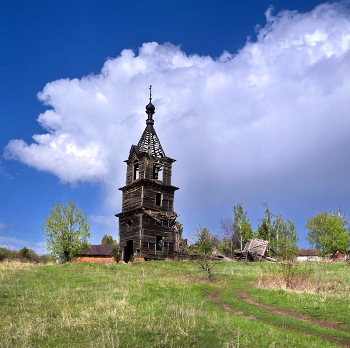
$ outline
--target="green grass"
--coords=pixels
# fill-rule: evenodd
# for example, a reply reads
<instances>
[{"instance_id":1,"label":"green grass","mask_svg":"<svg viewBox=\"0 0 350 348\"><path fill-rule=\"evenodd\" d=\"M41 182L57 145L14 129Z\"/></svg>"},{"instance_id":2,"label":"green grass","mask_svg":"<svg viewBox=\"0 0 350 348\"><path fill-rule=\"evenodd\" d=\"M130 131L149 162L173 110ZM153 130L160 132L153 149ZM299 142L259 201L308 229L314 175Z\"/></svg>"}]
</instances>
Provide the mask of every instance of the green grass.
<instances>
[{"instance_id":1,"label":"green grass","mask_svg":"<svg viewBox=\"0 0 350 348\"><path fill-rule=\"evenodd\" d=\"M334 263L326 263L304 264L297 265L298 269L304 272L306 271L316 283L320 284L320 288L316 293L307 291L297 292L282 289L274 290L267 290L256 288L249 291L258 302L290 311L301 312L310 317L319 320L327 320L339 323L344 329L350 332L350 322L349 317L344 314L350 311L350 264L342 262ZM268 269L267 272L271 271L271 265L264 264L265 270ZM276 274L276 268L282 265L274 265L273 270Z\"/></svg>"},{"instance_id":2,"label":"green grass","mask_svg":"<svg viewBox=\"0 0 350 348\"><path fill-rule=\"evenodd\" d=\"M350 339L347 320L349 308L349 289L347 285L350 267L346 268L336 265L323 265L310 267L321 267L327 279L338 278L344 282L343 290L333 294L328 292L313 294L255 288L256 281L262 272L279 265L233 263L218 264L213 270L215 280L209 283L195 262L159 262L105 265L77 263L58 265L0 264L0 347L201 347L267 347L342 347L336 343L328 341L324 338ZM243 301L236 293L243 289L253 295L256 301L293 311L306 313L317 318L335 320L342 324L344 329L337 331L322 328L290 318L273 315ZM210 294L219 289L223 290L219 298L222 302L252 318L248 319L223 310L210 300ZM341 309L334 319L336 307ZM313 310L318 302L320 309ZM328 300L322 300L326 295Z\"/></svg>"}]
</instances>

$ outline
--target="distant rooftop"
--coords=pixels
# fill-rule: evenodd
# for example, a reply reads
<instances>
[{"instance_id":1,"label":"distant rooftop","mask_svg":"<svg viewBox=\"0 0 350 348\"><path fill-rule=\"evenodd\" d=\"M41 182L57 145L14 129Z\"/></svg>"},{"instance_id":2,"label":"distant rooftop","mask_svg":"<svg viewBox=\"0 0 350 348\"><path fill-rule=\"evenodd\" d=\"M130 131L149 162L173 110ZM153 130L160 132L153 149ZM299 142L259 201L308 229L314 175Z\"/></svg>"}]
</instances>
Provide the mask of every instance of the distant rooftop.
<instances>
[{"instance_id":1,"label":"distant rooftop","mask_svg":"<svg viewBox=\"0 0 350 348\"><path fill-rule=\"evenodd\" d=\"M79 253L78 252L78 256L110 256L110 254L113 248L118 247L118 245L90 245L92 246L88 249Z\"/></svg>"},{"instance_id":2,"label":"distant rooftop","mask_svg":"<svg viewBox=\"0 0 350 348\"><path fill-rule=\"evenodd\" d=\"M316 249L301 249L297 251L297 256L319 256L319 255Z\"/></svg>"}]
</instances>

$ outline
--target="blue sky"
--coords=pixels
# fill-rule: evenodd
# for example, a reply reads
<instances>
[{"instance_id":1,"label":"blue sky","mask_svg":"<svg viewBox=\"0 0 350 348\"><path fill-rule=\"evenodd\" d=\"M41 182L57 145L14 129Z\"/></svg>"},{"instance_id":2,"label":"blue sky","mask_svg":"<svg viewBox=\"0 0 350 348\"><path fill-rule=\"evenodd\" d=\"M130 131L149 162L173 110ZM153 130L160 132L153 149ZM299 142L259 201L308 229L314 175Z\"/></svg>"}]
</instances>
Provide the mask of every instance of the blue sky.
<instances>
[{"instance_id":1,"label":"blue sky","mask_svg":"<svg viewBox=\"0 0 350 348\"><path fill-rule=\"evenodd\" d=\"M121 195L117 189L125 184L125 162L130 146L137 143L145 126L144 108L147 103L148 87L152 83L156 109L155 127L166 154L176 160L173 169L173 184L181 189L176 193L175 208L188 235L200 224L219 232L219 219L232 216L232 206L242 203L254 228L263 214L263 203L268 202L272 211L296 222L300 236L300 246L306 246L304 226L308 218L320 212L341 208L350 216L349 156L348 151L350 127L349 109L350 27L348 2L322 4L318 1L89 1L0 1L1 78L0 109L2 127L0 142L3 156L0 160L0 245L18 249L25 245L43 253L41 226L53 203L73 200L90 216L92 244L97 244L105 233L117 235L117 219L113 216L120 211Z\"/></svg>"}]
</instances>

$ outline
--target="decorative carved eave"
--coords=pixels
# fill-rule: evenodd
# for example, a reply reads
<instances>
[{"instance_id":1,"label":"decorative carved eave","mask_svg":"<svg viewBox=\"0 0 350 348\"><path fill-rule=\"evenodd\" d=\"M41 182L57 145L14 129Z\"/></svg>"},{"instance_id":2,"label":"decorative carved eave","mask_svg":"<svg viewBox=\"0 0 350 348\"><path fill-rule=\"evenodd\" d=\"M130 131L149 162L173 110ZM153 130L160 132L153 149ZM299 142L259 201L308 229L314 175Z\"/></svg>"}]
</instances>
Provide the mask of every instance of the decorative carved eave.
<instances>
[{"instance_id":1,"label":"decorative carved eave","mask_svg":"<svg viewBox=\"0 0 350 348\"><path fill-rule=\"evenodd\" d=\"M160 179L158 183L156 180L144 179L138 179L132 183L118 189L124 192L129 189L138 187L143 186L154 187L160 190L164 191L164 189L168 189L172 191L178 190L179 188L172 185L165 184L160 181Z\"/></svg>"},{"instance_id":2,"label":"decorative carved eave","mask_svg":"<svg viewBox=\"0 0 350 348\"><path fill-rule=\"evenodd\" d=\"M135 147L136 149L137 147L136 145L132 145L130 152L129 158L123 162L130 164L134 161L136 160L140 160L145 157L161 163L170 163L170 164L176 161L176 160L169 157L158 157L150 154L146 152L139 152L138 149L136 153Z\"/></svg>"},{"instance_id":3,"label":"decorative carved eave","mask_svg":"<svg viewBox=\"0 0 350 348\"><path fill-rule=\"evenodd\" d=\"M134 209L124 212L120 212L122 213L115 214L116 217L123 218L129 217L134 215L141 214L143 212L144 208L139 207L139 208Z\"/></svg>"}]
</instances>

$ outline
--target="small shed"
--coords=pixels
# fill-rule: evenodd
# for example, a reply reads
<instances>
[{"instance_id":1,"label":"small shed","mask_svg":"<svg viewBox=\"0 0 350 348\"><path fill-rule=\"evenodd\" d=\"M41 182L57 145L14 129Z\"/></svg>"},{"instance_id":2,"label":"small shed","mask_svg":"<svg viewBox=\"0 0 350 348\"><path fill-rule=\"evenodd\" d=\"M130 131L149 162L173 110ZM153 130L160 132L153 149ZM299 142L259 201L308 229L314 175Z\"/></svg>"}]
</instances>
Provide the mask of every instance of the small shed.
<instances>
[{"instance_id":1,"label":"small shed","mask_svg":"<svg viewBox=\"0 0 350 348\"><path fill-rule=\"evenodd\" d=\"M297 261L303 262L307 261L314 262L321 261L321 259L316 249L305 249L303 248L297 251Z\"/></svg>"},{"instance_id":2,"label":"small shed","mask_svg":"<svg viewBox=\"0 0 350 348\"><path fill-rule=\"evenodd\" d=\"M331 256L331 260L334 261L345 261L347 257L347 254L342 253L339 249Z\"/></svg>"},{"instance_id":3,"label":"small shed","mask_svg":"<svg viewBox=\"0 0 350 348\"><path fill-rule=\"evenodd\" d=\"M115 261L114 257L111 256L111 253L114 248L118 248L118 245L90 245L92 246L88 249L83 251L77 254L77 256L74 260L74 262L81 262L102 263L114 263Z\"/></svg>"}]
</instances>

